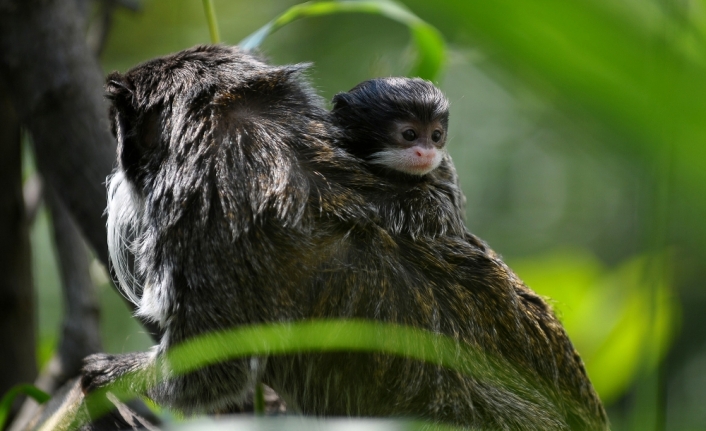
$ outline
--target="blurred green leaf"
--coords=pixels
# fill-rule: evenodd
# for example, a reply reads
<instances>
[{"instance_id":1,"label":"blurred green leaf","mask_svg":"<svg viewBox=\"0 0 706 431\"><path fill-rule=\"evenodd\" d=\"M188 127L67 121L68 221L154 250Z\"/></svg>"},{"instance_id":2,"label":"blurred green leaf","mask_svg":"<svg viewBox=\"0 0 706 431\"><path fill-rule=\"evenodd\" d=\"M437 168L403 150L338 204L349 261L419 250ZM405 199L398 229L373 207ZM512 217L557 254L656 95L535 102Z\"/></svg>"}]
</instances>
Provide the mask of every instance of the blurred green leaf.
<instances>
[{"instance_id":1,"label":"blurred green leaf","mask_svg":"<svg viewBox=\"0 0 706 431\"><path fill-rule=\"evenodd\" d=\"M54 333L48 333L46 334L41 334L38 339L36 352L38 368L41 369L45 367L49 362L53 356L56 350L58 342L58 334Z\"/></svg>"},{"instance_id":2,"label":"blurred green leaf","mask_svg":"<svg viewBox=\"0 0 706 431\"><path fill-rule=\"evenodd\" d=\"M640 372L654 368L666 352L677 324L676 313L678 305L670 295L669 274L664 272L648 278L649 270L656 260L665 267L664 256L639 256L629 260L612 270L605 268L592 254L579 250L563 250L545 256L514 262L513 266L521 278L537 292L552 299L565 327L586 365L589 376L604 402L608 404L624 393Z\"/></svg>"},{"instance_id":3,"label":"blurred green leaf","mask_svg":"<svg viewBox=\"0 0 706 431\"><path fill-rule=\"evenodd\" d=\"M14 401L16 397L22 394L29 396L41 404L49 400L50 396L46 393L32 385L26 384L20 384L13 387L4 395L0 401L0 429L4 429L8 417Z\"/></svg>"},{"instance_id":4,"label":"blurred green leaf","mask_svg":"<svg viewBox=\"0 0 706 431\"><path fill-rule=\"evenodd\" d=\"M528 384L543 392L545 383L500 356L495 356L487 350L479 350L477 346L461 343L452 337L413 327L367 320L311 320L296 322L261 324L214 332L194 337L169 349L165 359L172 373L182 375L213 364L238 358L312 352L376 352L414 359L445 367L491 384L511 387L515 390L526 388ZM142 393L150 382L141 375L134 373L122 376L107 387L101 388L89 395L88 399L93 417L106 413L112 407L103 399L108 390L121 399L128 399L136 393Z\"/></svg>"},{"instance_id":5,"label":"blurred green leaf","mask_svg":"<svg viewBox=\"0 0 706 431\"><path fill-rule=\"evenodd\" d=\"M697 4L679 4L697 18L677 20L667 16L663 9L671 2L662 2L662 10L650 25L643 25L639 18L642 14L617 13L608 6L611 2L592 0L506 0L484 1L452 0L432 3L420 0L408 0L410 7L422 16L434 16L434 22L443 22L449 35L466 35L457 38L459 43L478 46L513 73L562 105L588 113L627 138L616 142L617 148L646 163L648 170L662 164L670 166L672 187L680 187L678 204L688 198L689 206L677 205L684 222L702 238L706 235L706 225L700 222L706 214L706 201L703 197L703 186L706 182L706 120L706 48L703 11ZM634 9L641 9L646 2L634 2Z\"/></svg>"},{"instance_id":6,"label":"blurred green leaf","mask_svg":"<svg viewBox=\"0 0 706 431\"><path fill-rule=\"evenodd\" d=\"M411 76L417 76L433 81L437 79L446 58L446 50L444 41L438 30L422 20L400 4L389 0L378 0L376 1L334 1L312 2L305 3L294 6L240 42L241 47L248 50L258 47L266 37L286 25L296 20L307 17L322 16L343 13L363 13L380 15L406 25L409 29L418 54L415 65L410 73Z\"/></svg>"},{"instance_id":7,"label":"blurred green leaf","mask_svg":"<svg viewBox=\"0 0 706 431\"><path fill-rule=\"evenodd\" d=\"M483 368L487 355L477 352L467 345L463 350L463 354L459 354L459 344L451 338L416 328L378 322L361 320L313 320L311 321L255 325L229 330L211 333L192 339L174 347L168 352L168 360L175 373L182 374L228 359L264 354L271 355L312 351L356 351L379 352L408 357L456 369L461 371L471 367L482 376L496 373L503 374L503 370L490 370Z\"/></svg>"}]
</instances>

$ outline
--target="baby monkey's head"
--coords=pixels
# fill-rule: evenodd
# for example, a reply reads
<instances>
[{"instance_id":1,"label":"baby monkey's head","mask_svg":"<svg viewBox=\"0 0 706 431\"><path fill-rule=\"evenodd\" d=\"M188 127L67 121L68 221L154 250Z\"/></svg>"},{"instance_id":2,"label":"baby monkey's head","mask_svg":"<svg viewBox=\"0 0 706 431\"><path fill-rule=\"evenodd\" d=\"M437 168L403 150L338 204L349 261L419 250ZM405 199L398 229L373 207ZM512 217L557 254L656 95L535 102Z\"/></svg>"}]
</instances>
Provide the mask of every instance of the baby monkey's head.
<instances>
[{"instance_id":1,"label":"baby monkey's head","mask_svg":"<svg viewBox=\"0 0 706 431\"><path fill-rule=\"evenodd\" d=\"M373 164L382 166L411 175L425 175L438 167L442 159L447 137L448 121L448 101L439 89L429 82L418 78L402 78L394 77L368 80L361 83L348 92L338 94L334 97L332 114L336 123L343 132L342 145L351 153Z\"/></svg>"}]
</instances>

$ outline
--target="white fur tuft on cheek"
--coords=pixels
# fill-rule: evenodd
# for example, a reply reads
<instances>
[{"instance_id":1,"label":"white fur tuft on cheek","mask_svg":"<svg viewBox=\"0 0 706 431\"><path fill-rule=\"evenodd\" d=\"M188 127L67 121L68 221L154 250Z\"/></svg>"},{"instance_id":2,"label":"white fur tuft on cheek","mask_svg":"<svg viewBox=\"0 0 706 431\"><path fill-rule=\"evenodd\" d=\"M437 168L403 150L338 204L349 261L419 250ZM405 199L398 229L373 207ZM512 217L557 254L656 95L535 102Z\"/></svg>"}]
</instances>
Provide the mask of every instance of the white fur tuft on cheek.
<instances>
[{"instance_id":1,"label":"white fur tuft on cheek","mask_svg":"<svg viewBox=\"0 0 706 431\"><path fill-rule=\"evenodd\" d=\"M142 277L139 276L136 266L136 255L138 251L143 229L142 219L144 210L144 204L132 185L126 178L122 170L118 170L107 179L108 191L108 201L106 212L108 216L107 225L107 233L108 249L111 263L118 280L119 288L126 298L135 304L139 305L143 286Z\"/></svg>"},{"instance_id":2,"label":"white fur tuft on cheek","mask_svg":"<svg viewBox=\"0 0 706 431\"><path fill-rule=\"evenodd\" d=\"M137 315L158 323L164 328L172 300L171 295L171 272L167 269L155 272L147 269L144 260L149 254L144 221L145 205L144 200L138 193L133 185L125 176L124 172L119 169L107 179L108 188L107 223L109 255L120 289L124 296L137 306Z\"/></svg>"},{"instance_id":3,"label":"white fur tuft on cheek","mask_svg":"<svg viewBox=\"0 0 706 431\"><path fill-rule=\"evenodd\" d=\"M416 156L413 148L397 149L386 149L373 154L370 163L383 166L412 175L425 175L438 167L442 161L444 149L435 149L433 159L429 160L425 159L423 160Z\"/></svg>"}]
</instances>

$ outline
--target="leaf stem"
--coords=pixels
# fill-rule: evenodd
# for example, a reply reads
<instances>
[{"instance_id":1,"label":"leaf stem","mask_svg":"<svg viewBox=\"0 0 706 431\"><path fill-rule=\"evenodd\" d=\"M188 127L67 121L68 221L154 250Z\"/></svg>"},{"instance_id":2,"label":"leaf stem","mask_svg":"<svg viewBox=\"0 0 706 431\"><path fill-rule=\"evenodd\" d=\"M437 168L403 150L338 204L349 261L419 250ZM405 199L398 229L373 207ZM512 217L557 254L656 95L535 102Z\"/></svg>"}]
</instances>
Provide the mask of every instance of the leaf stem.
<instances>
[{"instance_id":1,"label":"leaf stem","mask_svg":"<svg viewBox=\"0 0 706 431\"><path fill-rule=\"evenodd\" d=\"M215 10L213 6L212 0L203 0L203 5L209 29L210 37L212 44L216 44L220 42L219 32L216 17Z\"/></svg>"}]
</instances>

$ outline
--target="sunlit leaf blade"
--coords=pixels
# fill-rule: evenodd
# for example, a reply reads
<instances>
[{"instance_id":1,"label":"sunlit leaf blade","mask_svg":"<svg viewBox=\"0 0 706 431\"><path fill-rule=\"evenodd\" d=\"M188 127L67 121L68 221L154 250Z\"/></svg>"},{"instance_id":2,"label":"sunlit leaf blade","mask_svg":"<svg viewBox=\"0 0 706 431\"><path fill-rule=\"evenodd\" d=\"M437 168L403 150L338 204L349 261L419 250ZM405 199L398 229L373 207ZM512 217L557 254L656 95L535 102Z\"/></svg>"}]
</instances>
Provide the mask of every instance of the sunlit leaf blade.
<instances>
[{"instance_id":1,"label":"sunlit leaf blade","mask_svg":"<svg viewBox=\"0 0 706 431\"><path fill-rule=\"evenodd\" d=\"M553 392L550 387L535 375L522 367L512 364L507 359L444 335L413 327L365 320L312 320L308 321L254 325L205 334L191 339L173 347L167 352L165 360L172 375L182 375L213 364L239 358L320 352L374 352L413 359L447 368L494 386L507 388L513 392L531 387L540 392ZM109 403L104 399L108 391L124 401L135 393L129 393L126 388L141 393L150 384L143 375L133 374L120 377L109 387L101 388L87 397L94 418L110 409Z\"/></svg>"},{"instance_id":2,"label":"sunlit leaf blade","mask_svg":"<svg viewBox=\"0 0 706 431\"><path fill-rule=\"evenodd\" d=\"M286 25L301 18L321 16L344 13L364 13L384 16L392 20L403 24L408 27L417 52L417 58L410 75L432 80L436 80L444 64L446 56L446 49L444 40L439 31L412 13L400 4L390 1L377 0L379 1L330 1L305 3L294 6L247 37L240 42L240 47L249 50L256 48L263 42L266 37Z\"/></svg>"},{"instance_id":3,"label":"sunlit leaf blade","mask_svg":"<svg viewBox=\"0 0 706 431\"><path fill-rule=\"evenodd\" d=\"M410 29L419 53L416 64L409 75L416 76L431 80L435 80L443 66L445 59L444 41L441 35L434 27L430 26L423 22L419 22Z\"/></svg>"},{"instance_id":4,"label":"sunlit leaf blade","mask_svg":"<svg viewBox=\"0 0 706 431\"><path fill-rule=\"evenodd\" d=\"M418 329L408 327L369 321L353 320L317 320L282 324L254 325L233 330L211 333L190 340L171 349L167 357L176 374L183 374L208 365L232 358L260 355L273 355L300 352L325 351L354 351L379 352L408 357L460 370L464 369L474 362L483 363L484 359L476 352L470 349L459 355L457 342L449 338Z\"/></svg>"},{"instance_id":5,"label":"sunlit leaf blade","mask_svg":"<svg viewBox=\"0 0 706 431\"><path fill-rule=\"evenodd\" d=\"M17 396L24 394L29 396L41 404L49 400L51 396L32 385L26 384L21 384L13 387L4 395L0 401L0 429L4 429L5 425L13 403Z\"/></svg>"}]
</instances>

